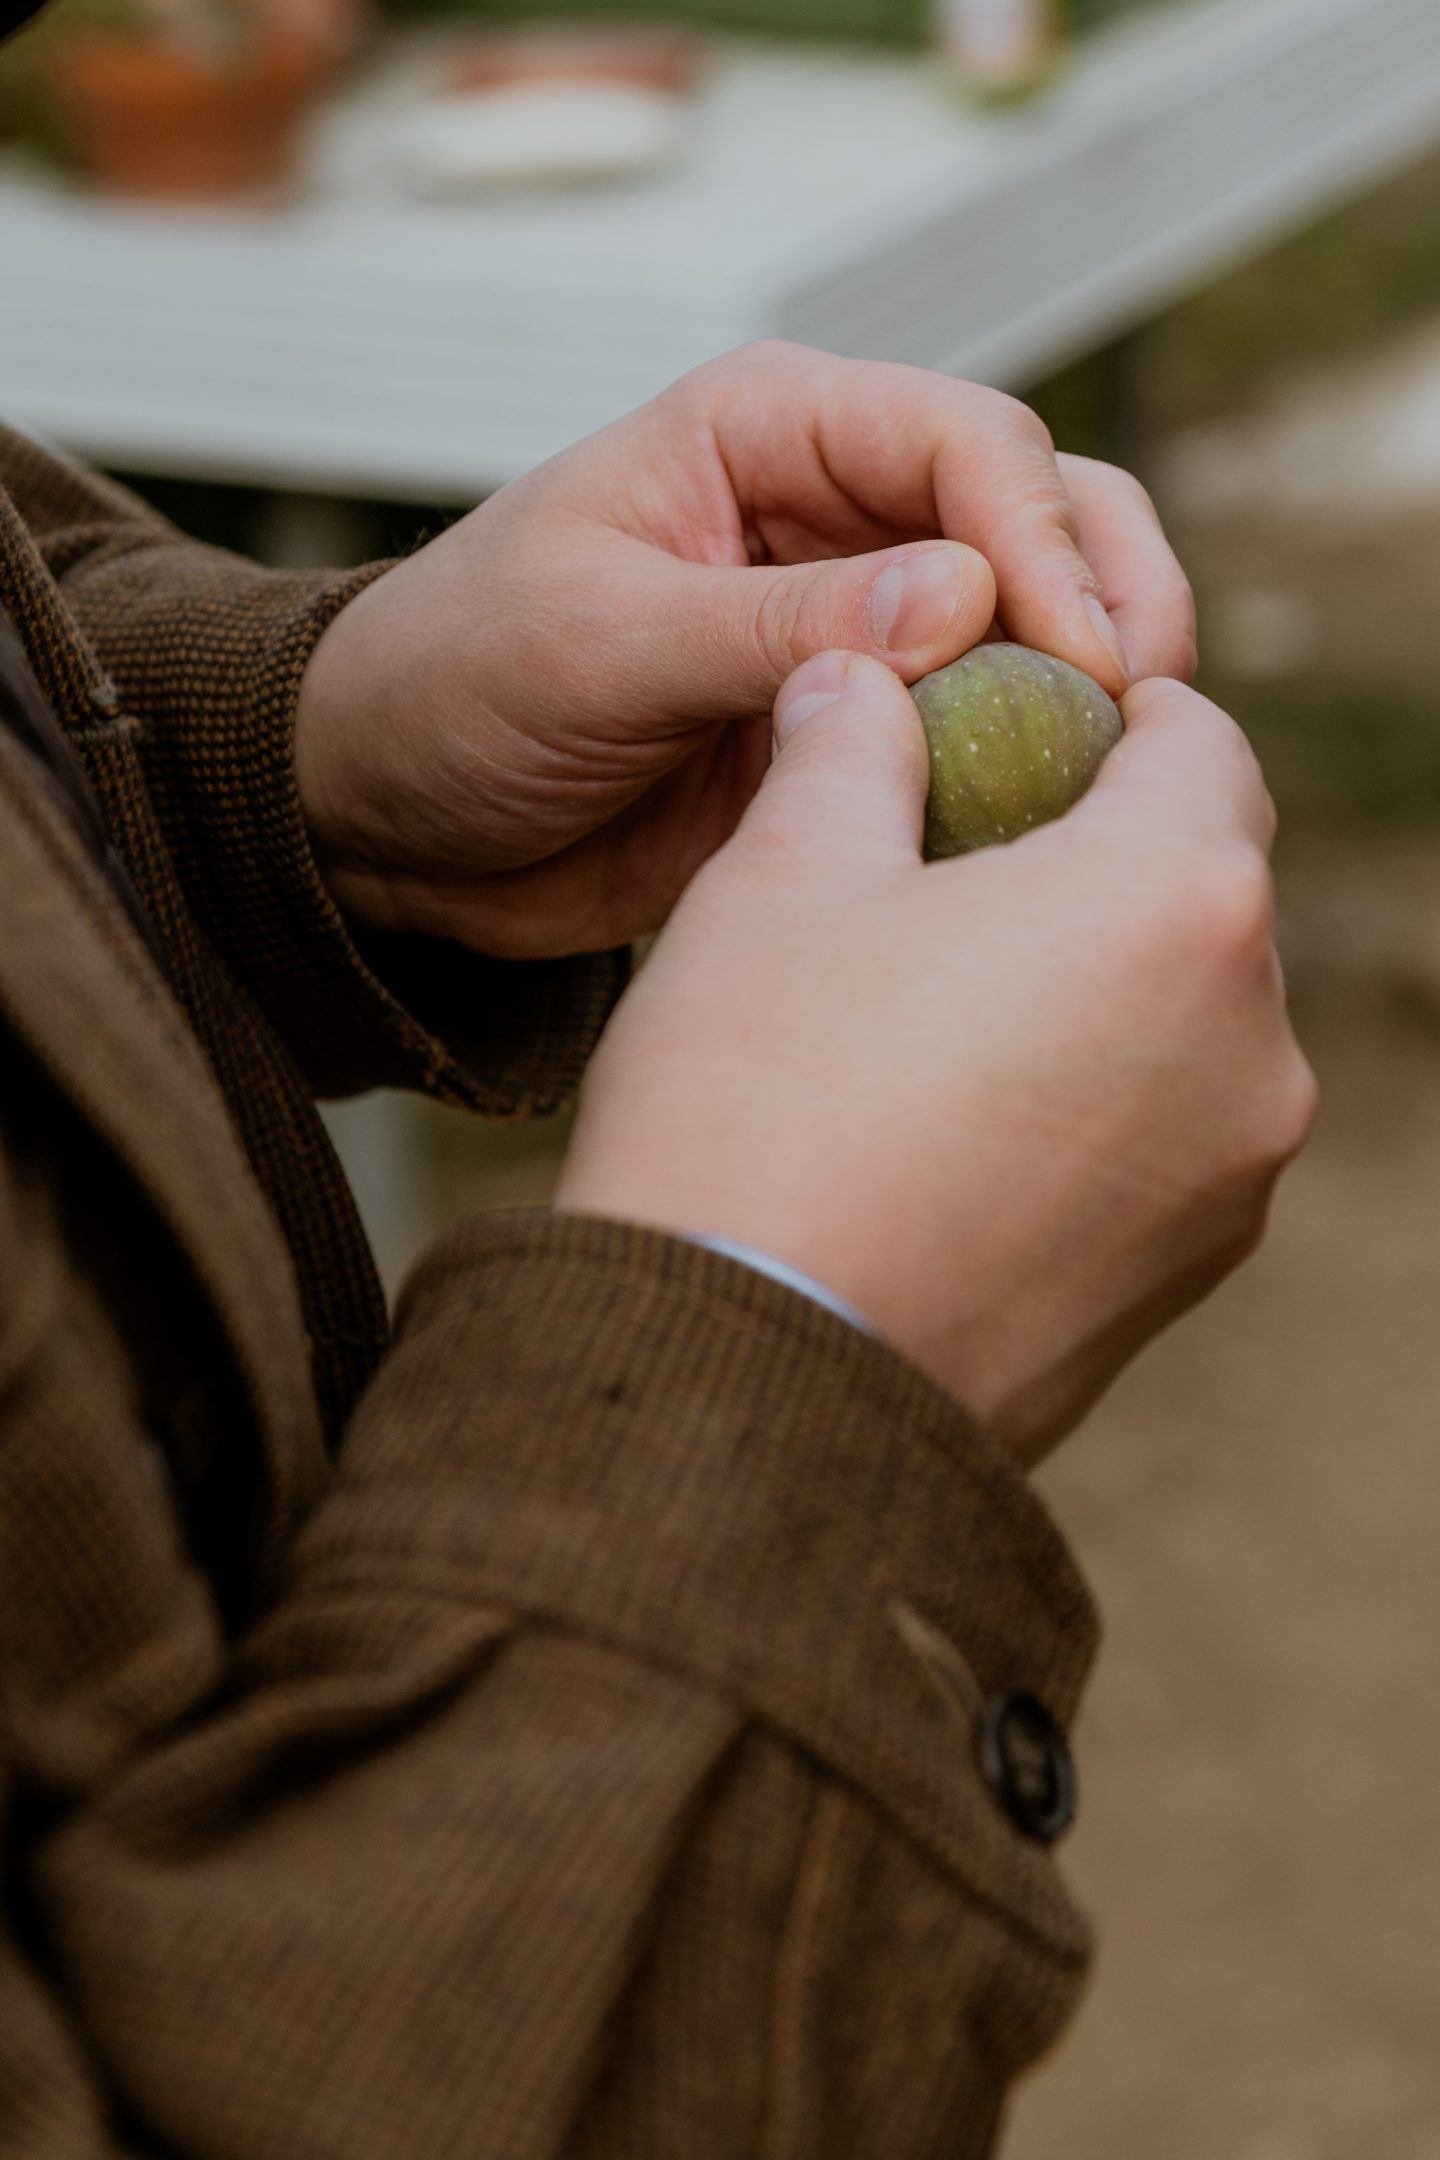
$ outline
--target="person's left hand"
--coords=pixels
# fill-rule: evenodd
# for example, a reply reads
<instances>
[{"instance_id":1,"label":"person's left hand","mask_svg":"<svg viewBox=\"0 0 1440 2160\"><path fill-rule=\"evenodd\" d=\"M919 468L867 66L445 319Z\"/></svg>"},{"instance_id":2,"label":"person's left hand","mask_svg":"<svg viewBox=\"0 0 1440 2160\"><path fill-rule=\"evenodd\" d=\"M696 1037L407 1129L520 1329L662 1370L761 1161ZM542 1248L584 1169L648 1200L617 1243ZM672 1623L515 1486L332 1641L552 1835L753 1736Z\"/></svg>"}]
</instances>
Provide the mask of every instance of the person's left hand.
<instances>
[{"instance_id":1,"label":"person's left hand","mask_svg":"<svg viewBox=\"0 0 1440 2160\"><path fill-rule=\"evenodd\" d=\"M502 957L535 958L601 949L659 927L696 870L731 834L770 760L770 710L781 683L807 658L836 647L879 656L907 683L961 655L993 629L1083 667L1118 696L1131 679L1193 672L1194 622L1190 591L1143 489L1123 472L1082 459L1060 458L1036 415L1003 394L909 367L841 360L795 346L750 347L688 375L653 402L514 483L362 592L324 632L305 674L297 719L296 760L302 806L329 889L353 920L387 931L426 931Z\"/></svg>"}]
</instances>

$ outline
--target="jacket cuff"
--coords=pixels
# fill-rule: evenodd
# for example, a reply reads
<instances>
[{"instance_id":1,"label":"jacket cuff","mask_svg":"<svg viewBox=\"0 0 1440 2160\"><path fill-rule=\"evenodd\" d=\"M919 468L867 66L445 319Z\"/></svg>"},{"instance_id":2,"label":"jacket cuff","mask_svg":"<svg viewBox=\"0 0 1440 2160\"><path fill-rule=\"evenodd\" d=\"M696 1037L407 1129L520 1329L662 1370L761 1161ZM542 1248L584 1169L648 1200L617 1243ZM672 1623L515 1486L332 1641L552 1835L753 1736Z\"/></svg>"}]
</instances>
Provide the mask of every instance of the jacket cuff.
<instances>
[{"instance_id":1,"label":"jacket cuff","mask_svg":"<svg viewBox=\"0 0 1440 2160\"><path fill-rule=\"evenodd\" d=\"M224 606L205 607L205 550L192 550L183 601L172 626L193 705L173 726L166 715L142 716L141 753L196 913L289 1048L317 1094L334 1097L377 1086L419 1089L451 1103L495 1116L545 1115L573 1097L591 1049L629 973L624 952L529 964L491 959L445 941L419 937L364 940L352 934L323 883L309 844L294 771L293 732L302 676L321 634L344 606L389 566L381 562L346 576L268 573L212 556Z\"/></svg>"},{"instance_id":2,"label":"jacket cuff","mask_svg":"<svg viewBox=\"0 0 1440 2160\"><path fill-rule=\"evenodd\" d=\"M1097 1640L1094 1606L1057 1530L1005 1451L945 1391L884 1343L729 1256L608 1219L519 1211L473 1221L430 1252L406 1290L394 1349L347 1444L344 1473L302 1555L306 1575L346 1579L359 1557L439 1596L499 1603L685 1673L781 1731L876 1803L941 1865L1069 1965L1084 1961L1087 1935L1042 1848L1017 1834L980 1773L982 1710L1001 1691L1036 1696L1062 1725L1072 1718Z\"/></svg>"}]
</instances>

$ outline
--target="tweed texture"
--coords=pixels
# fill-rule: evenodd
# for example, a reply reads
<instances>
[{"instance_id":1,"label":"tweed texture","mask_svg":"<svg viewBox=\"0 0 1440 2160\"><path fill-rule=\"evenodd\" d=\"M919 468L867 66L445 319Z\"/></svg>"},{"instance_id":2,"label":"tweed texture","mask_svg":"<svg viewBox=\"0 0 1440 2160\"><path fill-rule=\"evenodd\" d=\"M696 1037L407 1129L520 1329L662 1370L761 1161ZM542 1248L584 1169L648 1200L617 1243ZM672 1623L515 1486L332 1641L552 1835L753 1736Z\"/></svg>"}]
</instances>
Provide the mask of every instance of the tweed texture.
<instances>
[{"instance_id":1,"label":"tweed texture","mask_svg":"<svg viewBox=\"0 0 1440 2160\"><path fill-rule=\"evenodd\" d=\"M991 1688L1026 1688L1070 1718L1094 1647L1090 1599L1037 1499L959 1405L881 1343L729 1257L610 1222L521 1211L474 1222L431 1251L409 1284L389 1347L357 1225L312 1108L315 1085L395 1078L498 1111L540 1108L571 1085L620 977L619 963L495 974L443 951L394 955L383 984L350 942L315 881L284 760L302 657L352 582L276 579L187 544L117 490L8 441L0 586L42 684L93 778L112 840L158 929L158 965L21 746L0 732L0 1803L7 1890L0 1944L0 2153L54 2160L976 2160L993 2149L1011 2081L1056 2036L1080 1989L1088 1941L1049 1855L1009 1826L978 1772L974 1716Z\"/></svg>"},{"instance_id":2,"label":"tweed texture","mask_svg":"<svg viewBox=\"0 0 1440 2160\"><path fill-rule=\"evenodd\" d=\"M573 1094L586 1054L626 975L623 955L522 968L419 939L396 965L414 975L415 997L392 994L362 959L322 886L305 839L291 757L294 708L306 660L332 616L383 565L344 577L272 573L188 541L125 491L0 429L0 602L24 640L41 684L91 776L116 852L141 896L160 942L169 979L210 1061L295 1260L326 1424L335 1433L386 1338L384 1303L349 1194L312 1099L375 1085L414 1086L493 1115L543 1115ZM453 1016L454 1055L413 1013L410 1006Z\"/></svg>"}]
</instances>

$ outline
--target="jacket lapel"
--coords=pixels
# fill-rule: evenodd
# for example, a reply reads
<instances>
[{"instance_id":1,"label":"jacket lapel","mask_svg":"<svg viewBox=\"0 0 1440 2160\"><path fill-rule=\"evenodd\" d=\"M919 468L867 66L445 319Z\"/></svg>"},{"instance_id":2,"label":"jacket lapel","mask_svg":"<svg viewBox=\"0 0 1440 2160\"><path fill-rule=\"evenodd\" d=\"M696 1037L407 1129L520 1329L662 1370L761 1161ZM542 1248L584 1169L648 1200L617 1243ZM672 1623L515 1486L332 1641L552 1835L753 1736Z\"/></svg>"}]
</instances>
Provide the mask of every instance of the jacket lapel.
<instances>
[{"instance_id":1,"label":"jacket lapel","mask_svg":"<svg viewBox=\"0 0 1440 2160\"><path fill-rule=\"evenodd\" d=\"M145 784L133 727L4 486L0 486L0 606L14 624L37 686L81 764L99 803L119 871L138 894L161 957L162 973L201 1047L257 1184L288 1247L287 1267L298 1293L315 1395L328 1445L336 1447L354 1401L371 1376L388 1339L388 1314L362 1223L310 1092L284 1049L205 940L191 912Z\"/></svg>"},{"instance_id":2,"label":"jacket lapel","mask_svg":"<svg viewBox=\"0 0 1440 2160\"><path fill-rule=\"evenodd\" d=\"M325 1479L325 1463L290 1257L251 1174L213 1077L157 968L74 831L38 785L20 744L0 730L0 1014L62 1095L115 1153L173 1234L218 1321L252 1405L267 1464L267 1543L285 1541Z\"/></svg>"}]
</instances>

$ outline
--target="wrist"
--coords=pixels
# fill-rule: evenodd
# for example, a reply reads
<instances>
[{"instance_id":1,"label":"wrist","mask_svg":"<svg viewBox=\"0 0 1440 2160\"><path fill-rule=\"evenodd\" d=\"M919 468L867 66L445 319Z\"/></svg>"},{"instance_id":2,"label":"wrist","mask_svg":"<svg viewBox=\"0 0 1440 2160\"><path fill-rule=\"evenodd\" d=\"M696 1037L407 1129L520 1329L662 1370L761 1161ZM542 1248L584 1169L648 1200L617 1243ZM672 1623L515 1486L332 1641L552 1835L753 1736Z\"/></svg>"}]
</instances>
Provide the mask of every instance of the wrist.
<instances>
[{"instance_id":1,"label":"wrist","mask_svg":"<svg viewBox=\"0 0 1440 2160\"><path fill-rule=\"evenodd\" d=\"M434 805L444 790L416 788L413 777L426 769L427 742L435 733L430 706L436 695L435 671L413 637L414 610L401 586L407 564L375 564L372 578L327 626L310 655L297 696L293 727L293 768L302 817L319 875L342 915L361 928L396 935L423 934L477 944L456 931L451 884L465 834L450 830Z\"/></svg>"},{"instance_id":2,"label":"wrist","mask_svg":"<svg viewBox=\"0 0 1440 2160\"><path fill-rule=\"evenodd\" d=\"M843 1219L812 1193L810 1207L787 1210L773 1180L768 1191L727 1178L711 1186L668 1173L651 1147L646 1160L659 1174L652 1179L639 1166L572 1158L554 1197L555 1211L627 1222L727 1253L806 1292L865 1332L880 1338L955 1397L1013 1450L1022 1468L1034 1468L1073 1422L1067 1373L1049 1368L1022 1313L1029 1300L1007 1296L990 1269L978 1268L968 1296L954 1238L945 1240L951 1261L942 1271L906 1262L892 1238L878 1238L851 1203ZM917 1223L916 1249L928 1241Z\"/></svg>"},{"instance_id":3,"label":"wrist","mask_svg":"<svg viewBox=\"0 0 1440 2160\"><path fill-rule=\"evenodd\" d=\"M761 1256L771 1272L797 1277L820 1291L825 1300L859 1316L868 1332L885 1332L883 1324L864 1300L864 1288L813 1225L799 1226L787 1220L783 1209L763 1206L761 1196L726 1178L710 1189L703 1177L687 1179L654 1155L655 1176L646 1174L652 1165L594 1157L587 1147L582 1106L581 1123L553 1197L556 1211L627 1221L746 1261Z\"/></svg>"},{"instance_id":4,"label":"wrist","mask_svg":"<svg viewBox=\"0 0 1440 2160\"><path fill-rule=\"evenodd\" d=\"M750 1269L780 1283L813 1303L821 1306L863 1334L874 1335L878 1333L867 1315L812 1276L754 1247L724 1237L697 1235L686 1240L729 1258Z\"/></svg>"},{"instance_id":5,"label":"wrist","mask_svg":"<svg viewBox=\"0 0 1440 2160\"><path fill-rule=\"evenodd\" d=\"M861 1253L865 1247L873 1260L873 1240L846 1237L814 1215L793 1214L729 1179L715 1189L662 1174L655 1180L625 1171L622 1165L583 1160L583 1137L581 1160L573 1149L552 1202L557 1212L608 1218L663 1232L682 1241L719 1251L785 1283L830 1309L863 1332L883 1338L947 1385L950 1379L935 1359L925 1356L914 1326L915 1314L895 1292L899 1275L892 1266L888 1290Z\"/></svg>"},{"instance_id":6,"label":"wrist","mask_svg":"<svg viewBox=\"0 0 1440 2160\"><path fill-rule=\"evenodd\" d=\"M367 585L326 626L309 657L299 687L293 723L293 765L301 810L315 860L338 902L342 899L338 888L365 862L364 830L368 817L355 783L365 764L363 746L371 731L368 707L375 688L374 666L366 663L365 618L376 584ZM377 566L377 584L385 566Z\"/></svg>"}]
</instances>

